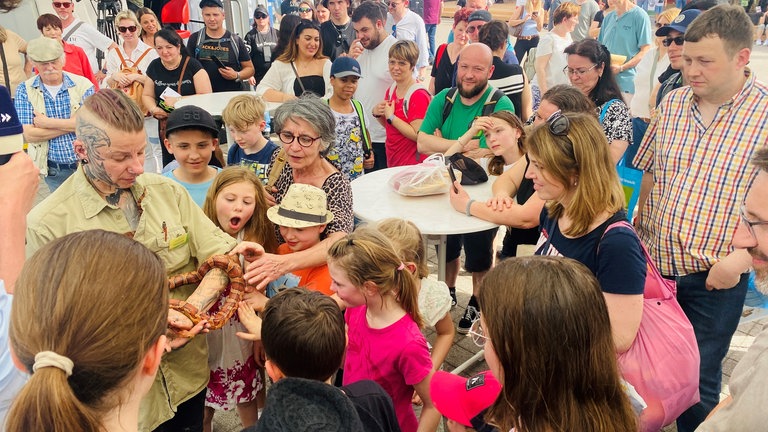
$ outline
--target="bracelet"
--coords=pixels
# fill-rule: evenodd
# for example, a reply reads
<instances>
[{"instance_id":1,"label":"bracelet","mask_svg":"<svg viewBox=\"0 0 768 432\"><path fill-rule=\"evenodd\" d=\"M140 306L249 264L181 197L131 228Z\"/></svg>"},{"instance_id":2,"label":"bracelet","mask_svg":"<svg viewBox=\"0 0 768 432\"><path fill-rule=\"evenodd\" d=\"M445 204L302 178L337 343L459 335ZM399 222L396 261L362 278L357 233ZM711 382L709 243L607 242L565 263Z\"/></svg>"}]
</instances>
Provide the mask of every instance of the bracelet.
<instances>
[{"instance_id":1,"label":"bracelet","mask_svg":"<svg viewBox=\"0 0 768 432\"><path fill-rule=\"evenodd\" d=\"M624 65L623 64L619 66L619 72L622 73L624 69L623 68Z\"/></svg>"},{"instance_id":2,"label":"bracelet","mask_svg":"<svg viewBox=\"0 0 768 432\"><path fill-rule=\"evenodd\" d=\"M472 216L471 211L471 206L475 201L474 199L470 199L466 204L465 213L467 216Z\"/></svg>"},{"instance_id":3,"label":"bracelet","mask_svg":"<svg viewBox=\"0 0 768 432\"><path fill-rule=\"evenodd\" d=\"M237 71L237 75L235 81L238 82L242 82L242 80L240 76L240 71Z\"/></svg>"}]
</instances>

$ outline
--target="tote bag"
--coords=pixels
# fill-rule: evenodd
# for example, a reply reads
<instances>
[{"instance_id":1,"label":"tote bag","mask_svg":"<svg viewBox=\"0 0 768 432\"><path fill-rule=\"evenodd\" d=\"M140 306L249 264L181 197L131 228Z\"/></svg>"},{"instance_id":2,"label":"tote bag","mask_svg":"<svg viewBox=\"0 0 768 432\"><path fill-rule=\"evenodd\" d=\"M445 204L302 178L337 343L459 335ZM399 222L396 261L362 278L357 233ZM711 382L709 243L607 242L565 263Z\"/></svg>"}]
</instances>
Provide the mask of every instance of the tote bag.
<instances>
[{"instance_id":1,"label":"tote bag","mask_svg":"<svg viewBox=\"0 0 768 432\"><path fill-rule=\"evenodd\" d=\"M643 174L643 171L626 166L624 157L621 158L616 168L625 196L625 205L627 212L627 220L632 221L639 197ZM614 101L619 99L612 99L604 104L599 117L599 122L602 125L607 110Z\"/></svg>"},{"instance_id":2,"label":"tote bag","mask_svg":"<svg viewBox=\"0 0 768 432\"><path fill-rule=\"evenodd\" d=\"M675 282L662 277L653 262L644 245L642 245L647 265L642 318L637 335L629 350L618 356L618 362L623 378L632 385L648 406L640 413L640 432L658 431L675 420L681 413L699 401L699 369L700 357L693 327L676 299L676 289ZM620 221L607 227L606 232L615 227L632 227L628 222Z\"/></svg>"}]
</instances>

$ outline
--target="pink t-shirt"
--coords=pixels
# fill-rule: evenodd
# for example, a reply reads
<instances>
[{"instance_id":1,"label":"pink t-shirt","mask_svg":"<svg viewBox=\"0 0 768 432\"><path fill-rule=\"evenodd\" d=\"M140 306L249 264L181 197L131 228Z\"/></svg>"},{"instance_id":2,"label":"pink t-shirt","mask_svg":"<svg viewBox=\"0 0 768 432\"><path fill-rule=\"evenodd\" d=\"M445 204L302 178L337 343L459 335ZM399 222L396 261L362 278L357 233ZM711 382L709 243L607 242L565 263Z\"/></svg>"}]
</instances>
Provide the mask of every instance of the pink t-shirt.
<instances>
[{"instance_id":1,"label":"pink t-shirt","mask_svg":"<svg viewBox=\"0 0 768 432\"><path fill-rule=\"evenodd\" d=\"M417 152L417 146L416 142L407 138L394 126L390 124L386 124L386 146L387 166L392 167L411 165L417 164L423 161L427 156ZM408 105L408 115L406 116L403 108L404 98L397 98L395 91L391 96L389 88L385 94L385 100L395 100L395 108L394 115L399 118L409 123L415 120L424 118L431 99L431 97L427 90L421 89L414 91L410 97Z\"/></svg>"},{"instance_id":2,"label":"pink t-shirt","mask_svg":"<svg viewBox=\"0 0 768 432\"><path fill-rule=\"evenodd\" d=\"M343 383L345 385L364 379L370 379L382 386L392 399L400 427L403 432L415 432L419 426L411 402L414 385L425 379L431 371L432 365L426 340L416 324L408 314L395 323L383 329L373 329L369 327L366 318L367 306L346 309L345 317L348 327L348 346L344 364Z\"/></svg>"}]
</instances>

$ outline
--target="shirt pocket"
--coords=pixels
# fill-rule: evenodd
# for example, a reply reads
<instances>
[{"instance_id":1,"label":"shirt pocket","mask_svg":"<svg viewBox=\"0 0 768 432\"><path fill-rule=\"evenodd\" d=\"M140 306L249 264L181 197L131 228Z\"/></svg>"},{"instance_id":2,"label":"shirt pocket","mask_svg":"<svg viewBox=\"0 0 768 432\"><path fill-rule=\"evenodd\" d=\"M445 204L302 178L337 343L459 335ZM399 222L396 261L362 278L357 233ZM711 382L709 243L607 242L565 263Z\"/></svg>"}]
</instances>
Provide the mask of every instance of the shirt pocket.
<instances>
[{"instance_id":1,"label":"shirt pocket","mask_svg":"<svg viewBox=\"0 0 768 432\"><path fill-rule=\"evenodd\" d=\"M149 248L159 256L165 265L169 275L175 274L185 267L189 262L191 257L189 243L191 239L188 232L183 226L168 225L162 234L157 235L153 240L149 242Z\"/></svg>"}]
</instances>

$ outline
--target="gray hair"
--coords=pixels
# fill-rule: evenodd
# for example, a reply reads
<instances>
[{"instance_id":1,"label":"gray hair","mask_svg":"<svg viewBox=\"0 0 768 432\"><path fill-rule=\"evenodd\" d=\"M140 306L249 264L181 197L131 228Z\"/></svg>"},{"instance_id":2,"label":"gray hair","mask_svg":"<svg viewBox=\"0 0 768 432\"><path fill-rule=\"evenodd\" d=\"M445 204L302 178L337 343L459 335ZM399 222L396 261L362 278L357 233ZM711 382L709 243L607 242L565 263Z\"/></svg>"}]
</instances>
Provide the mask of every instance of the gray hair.
<instances>
[{"instance_id":1,"label":"gray hair","mask_svg":"<svg viewBox=\"0 0 768 432\"><path fill-rule=\"evenodd\" d=\"M309 123L315 130L321 139L320 151L326 151L336 140L336 133L335 129L336 121L332 111L328 104L314 94L308 93L298 98L286 102L276 109L274 113L273 118L276 133L280 133L285 123L289 120L301 119Z\"/></svg>"}]
</instances>

